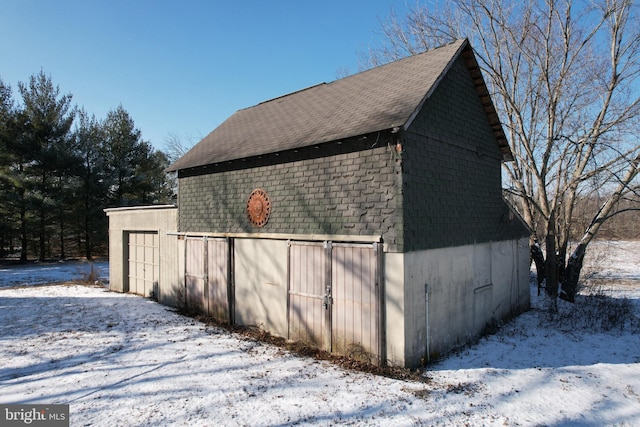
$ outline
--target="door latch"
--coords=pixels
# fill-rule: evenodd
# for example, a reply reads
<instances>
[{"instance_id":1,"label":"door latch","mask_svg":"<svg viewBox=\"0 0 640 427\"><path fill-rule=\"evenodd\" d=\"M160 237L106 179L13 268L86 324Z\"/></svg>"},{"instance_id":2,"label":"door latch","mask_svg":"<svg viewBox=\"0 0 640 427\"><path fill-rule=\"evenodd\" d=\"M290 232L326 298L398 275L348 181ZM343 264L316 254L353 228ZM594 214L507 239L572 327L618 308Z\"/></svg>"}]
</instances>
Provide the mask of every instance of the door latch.
<instances>
[{"instance_id":1,"label":"door latch","mask_svg":"<svg viewBox=\"0 0 640 427\"><path fill-rule=\"evenodd\" d=\"M329 305L330 304L332 303L332 299L329 295L325 295L323 299L323 303L322 305L325 310L328 309Z\"/></svg>"}]
</instances>

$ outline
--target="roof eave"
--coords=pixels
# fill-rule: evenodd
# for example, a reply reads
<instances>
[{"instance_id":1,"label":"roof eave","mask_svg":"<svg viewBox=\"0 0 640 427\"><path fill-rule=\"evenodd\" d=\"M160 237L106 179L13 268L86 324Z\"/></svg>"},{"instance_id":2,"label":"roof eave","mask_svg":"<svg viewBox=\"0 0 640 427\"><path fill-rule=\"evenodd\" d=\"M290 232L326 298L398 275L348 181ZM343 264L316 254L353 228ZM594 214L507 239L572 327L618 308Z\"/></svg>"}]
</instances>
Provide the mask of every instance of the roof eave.
<instances>
[{"instance_id":1,"label":"roof eave","mask_svg":"<svg viewBox=\"0 0 640 427\"><path fill-rule=\"evenodd\" d=\"M491 96L484 80L483 76L472 49L467 41L461 52L463 59L464 59L481 102L486 114L494 135L498 143L500 151L502 155L502 161L506 162L514 160L512 152L508 141Z\"/></svg>"},{"instance_id":2,"label":"roof eave","mask_svg":"<svg viewBox=\"0 0 640 427\"><path fill-rule=\"evenodd\" d=\"M404 125L403 130L408 129L423 107L426 100L430 98L459 56L462 55L469 71L474 85L479 96L494 135L498 144L502 157L502 162L513 161L514 159L507 138L490 95L479 66L474 55L468 39L465 39L451 59L430 88Z\"/></svg>"}]
</instances>

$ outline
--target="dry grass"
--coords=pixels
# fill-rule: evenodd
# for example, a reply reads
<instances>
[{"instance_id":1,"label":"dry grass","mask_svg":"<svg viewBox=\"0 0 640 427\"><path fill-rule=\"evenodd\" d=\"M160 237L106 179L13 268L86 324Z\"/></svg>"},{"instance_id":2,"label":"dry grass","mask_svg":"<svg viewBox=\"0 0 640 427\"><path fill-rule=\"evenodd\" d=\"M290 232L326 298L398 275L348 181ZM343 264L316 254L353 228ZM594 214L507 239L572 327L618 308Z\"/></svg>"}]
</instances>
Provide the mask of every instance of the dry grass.
<instances>
[{"instance_id":1,"label":"dry grass","mask_svg":"<svg viewBox=\"0 0 640 427\"><path fill-rule=\"evenodd\" d=\"M343 368L402 380L420 382L428 382L427 378L423 376L420 370L412 370L404 368L388 366L380 366L370 363L370 356L363 357L361 346L350 346L351 354L339 355L322 350L308 343L290 341L284 338L273 335L263 329L256 326L244 326L221 323L210 317L202 315L195 315L194 318L206 324L222 328L228 331L239 335L247 339L269 344L283 349L298 356L313 358L317 360L324 360Z\"/></svg>"}]
</instances>

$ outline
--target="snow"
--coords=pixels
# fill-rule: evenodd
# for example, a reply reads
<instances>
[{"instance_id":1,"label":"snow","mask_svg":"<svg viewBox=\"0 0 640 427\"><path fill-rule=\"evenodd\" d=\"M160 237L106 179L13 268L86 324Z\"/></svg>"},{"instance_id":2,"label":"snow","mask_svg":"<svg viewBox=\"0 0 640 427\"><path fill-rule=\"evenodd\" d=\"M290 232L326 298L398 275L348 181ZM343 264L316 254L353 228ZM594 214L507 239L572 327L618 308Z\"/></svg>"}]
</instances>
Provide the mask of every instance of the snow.
<instances>
[{"instance_id":1,"label":"snow","mask_svg":"<svg viewBox=\"0 0 640 427\"><path fill-rule=\"evenodd\" d=\"M623 242L619 241L595 241L589 248L585 258L585 262L590 264L591 269L595 269L594 276L598 278L630 280L640 280L640 241Z\"/></svg>"},{"instance_id":2,"label":"snow","mask_svg":"<svg viewBox=\"0 0 640 427\"><path fill-rule=\"evenodd\" d=\"M640 334L637 327L607 332L561 330L548 320L546 298L537 296L537 286L531 284L533 309L501 327L499 331L423 370L424 382L403 381L343 369L326 362L295 356L284 350L176 314L171 309L141 297L110 292L102 286L69 285L6 287L9 275L3 269L0 280L0 404L69 404L72 426L155 425L159 426L228 425L274 426L291 425L482 425L489 426L544 425L565 426L640 425ZM637 316L640 306L640 283L633 278L640 276L640 243L629 242L607 246L603 273L624 281L624 296L633 300ZM561 303L560 311L572 308Z\"/></svg>"},{"instance_id":3,"label":"snow","mask_svg":"<svg viewBox=\"0 0 640 427\"><path fill-rule=\"evenodd\" d=\"M89 277L93 267L95 275L105 284L108 284L109 274L108 261L89 262L87 261L61 261L57 262L42 263L36 262L12 266L0 265L0 288L19 286L29 286L69 281L74 280L80 280Z\"/></svg>"}]
</instances>

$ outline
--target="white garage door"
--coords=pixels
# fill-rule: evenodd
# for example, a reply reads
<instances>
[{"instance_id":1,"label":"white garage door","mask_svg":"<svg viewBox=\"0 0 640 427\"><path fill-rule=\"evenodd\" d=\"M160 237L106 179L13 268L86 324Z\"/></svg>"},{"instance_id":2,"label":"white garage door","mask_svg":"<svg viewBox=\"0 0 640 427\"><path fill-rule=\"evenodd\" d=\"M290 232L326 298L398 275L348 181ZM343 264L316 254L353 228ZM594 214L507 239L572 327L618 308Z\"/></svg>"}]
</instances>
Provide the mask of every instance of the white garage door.
<instances>
[{"instance_id":1,"label":"white garage door","mask_svg":"<svg viewBox=\"0 0 640 427\"><path fill-rule=\"evenodd\" d=\"M153 296L157 298L157 295L153 295L155 289L157 289L157 284L159 277L159 241L157 232L130 232L128 242L128 268L129 292L141 295L147 297Z\"/></svg>"}]
</instances>

